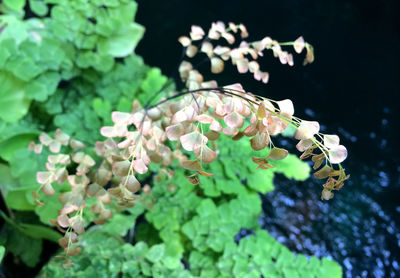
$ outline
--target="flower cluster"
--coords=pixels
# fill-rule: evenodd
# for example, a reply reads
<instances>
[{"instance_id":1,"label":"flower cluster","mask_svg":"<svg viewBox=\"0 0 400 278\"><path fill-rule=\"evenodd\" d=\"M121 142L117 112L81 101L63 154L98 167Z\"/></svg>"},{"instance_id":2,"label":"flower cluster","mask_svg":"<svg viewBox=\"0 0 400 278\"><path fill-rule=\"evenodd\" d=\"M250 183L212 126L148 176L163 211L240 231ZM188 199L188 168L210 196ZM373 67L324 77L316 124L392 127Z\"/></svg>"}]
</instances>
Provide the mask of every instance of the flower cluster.
<instances>
[{"instance_id":1,"label":"flower cluster","mask_svg":"<svg viewBox=\"0 0 400 278\"><path fill-rule=\"evenodd\" d=\"M77 235L84 232L84 221L82 215L86 197L94 197L98 199L91 207L92 212L98 215L94 222L102 225L112 214L107 205L115 199L120 206L131 207L140 197L139 192L141 188L138 175L148 173L150 163L157 163L167 167L176 159L180 166L194 173L188 177L189 182L199 185L198 175L209 177L213 174L203 171L203 164L213 163L218 153L214 143L221 136L227 136L235 140L248 140L252 148L257 151L269 148L269 154L264 157L252 157L253 162L261 169L273 168L269 161L284 159L289 151L275 146L273 142L274 136L284 132L289 125L297 129L294 137L298 140L297 149L302 152L301 159L311 157L317 178L327 178L322 193L323 200L333 198L332 190L339 190L348 177L340 164L347 156L346 148L339 144L339 136L319 133L319 122L302 120L294 116L293 103L288 99L276 101L247 92L239 83L220 87L215 80L206 81L199 71L188 61L183 60L179 68L180 77L188 89L181 92L172 92L154 105L143 107L135 100L131 114L117 111L112 113L113 126L103 126L100 131L107 140L95 143L95 151L100 159L94 159L83 151L85 147L81 142L74 140L59 130L55 132L54 139L44 133L40 137L41 144L31 144L31 149L39 153L45 145L55 154L48 156L47 171L37 173L37 178L45 195L53 195L55 191L52 184L68 182L71 187L70 191L60 194L59 199L63 206L59 216L53 223L66 232L64 238L60 240L60 245L64 247L67 255L77 255L80 249L71 243L77 242ZM234 44L238 33L242 39L248 36L246 28L241 24L237 25L230 22L226 27L221 21L212 24L207 36L202 28L193 25L189 36L179 38L188 58L195 56L197 52L205 53L209 59L212 73L222 72L226 61L230 60L240 73L251 72L256 80L268 82L268 73L261 71L256 59L263 54L263 50L272 50L273 54L284 64L293 65L293 56L280 46L291 45L298 54L306 47L307 53L306 62L311 63L314 59L311 45L305 42L302 37L291 43L280 43L268 37L250 43L243 41L236 47L212 45L222 38L230 45ZM60 153L63 145L67 153Z\"/></svg>"}]
</instances>

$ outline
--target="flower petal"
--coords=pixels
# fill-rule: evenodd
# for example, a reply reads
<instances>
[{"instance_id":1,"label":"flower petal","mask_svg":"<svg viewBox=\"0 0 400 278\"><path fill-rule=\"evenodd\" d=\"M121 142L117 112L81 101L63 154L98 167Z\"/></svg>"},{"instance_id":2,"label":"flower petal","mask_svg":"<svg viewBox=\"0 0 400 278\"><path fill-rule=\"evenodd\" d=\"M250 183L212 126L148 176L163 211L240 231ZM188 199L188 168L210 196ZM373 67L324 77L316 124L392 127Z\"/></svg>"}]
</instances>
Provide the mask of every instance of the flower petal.
<instances>
[{"instance_id":1,"label":"flower petal","mask_svg":"<svg viewBox=\"0 0 400 278\"><path fill-rule=\"evenodd\" d=\"M308 121L302 120L304 121L301 121L300 125L296 130L295 135L294 137L299 140L301 140L313 138L313 136L319 132L320 126L318 122L314 121Z\"/></svg>"},{"instance_id":2,"label":"flower petal","mask_svg":"<svg viewBox=\"0 0 400 278\"><path fill-rule=\"evenodd\" d=\"M342 162L346 159L347 155L347 150L343 145L339 145L331 148L329 152L329 159L331 163L338 164Z\"/></svg>"},{"instance_id":3,"label":"flower petal","mask_svg":"<svg viewBox=\"0 0 400 278\"><path fill-rule=\"evenodd\" d=\"M329 148L330 149L335 147L339 145L340 140L338 136L336 135L324 135L324 143L325 147Z\"/></svg>"},{"instance_id":4,"label":"flower petal","mask_svg":"<svg viewBox=\"0 0 400 278\"><path fill-rule=\"evenodd\" d=\"M288 151L284 149L275 147L271 149L267 157L268 159L275 160L281 160L287 157L288 153Z\"/></svg>"}]
</instances>

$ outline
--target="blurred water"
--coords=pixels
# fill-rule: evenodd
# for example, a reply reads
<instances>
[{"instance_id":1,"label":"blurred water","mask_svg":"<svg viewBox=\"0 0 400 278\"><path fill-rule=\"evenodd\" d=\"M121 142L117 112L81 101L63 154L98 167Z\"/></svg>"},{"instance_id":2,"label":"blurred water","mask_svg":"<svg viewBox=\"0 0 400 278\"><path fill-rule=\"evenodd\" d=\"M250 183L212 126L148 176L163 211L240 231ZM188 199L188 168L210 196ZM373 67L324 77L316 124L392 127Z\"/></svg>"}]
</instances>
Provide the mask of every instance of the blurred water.
<instances>
[{"instance_id":1,"label":"blurred water","mask_svg":"<svg viewBox=\"0 0 400 278\"><path fill-rule=\"evenodd\" d=\"M351 177L342 190L336 193L334 199L327 201L319 201L322 182L314 178L301 183L294 183L279 175L275 180L276 190L263 196L263 216L259 220L262 226L273 236L292 250L304 254L329 257L337 261L343 266L344 277L400 277L400 203L397 199L400 193L399 182L399 167L392 172L387 172L386 161L382 160L372 165L360 160L355 157L350 157L346 164Z\"/></svg>"}]
</instances>

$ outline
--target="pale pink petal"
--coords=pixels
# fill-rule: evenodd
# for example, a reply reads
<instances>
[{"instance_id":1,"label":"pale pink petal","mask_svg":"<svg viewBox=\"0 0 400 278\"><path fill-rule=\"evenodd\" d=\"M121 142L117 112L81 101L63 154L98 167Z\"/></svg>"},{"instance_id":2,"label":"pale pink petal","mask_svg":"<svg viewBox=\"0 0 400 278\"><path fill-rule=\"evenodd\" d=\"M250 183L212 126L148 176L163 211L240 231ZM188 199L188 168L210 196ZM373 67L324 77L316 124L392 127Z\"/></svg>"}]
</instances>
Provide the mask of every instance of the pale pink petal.
<instances>
[{"instance_id":1,"label":"pale pink petal","mask_svg":"<svg viewBox=\"0 0 400 278\"><path fill-rule=\"evenodd\" d=\"M255 61L251 61L250 63L249 61L248 67L249 65L249 70L251 73L255 73L255 72L259 71L260 67L258 63Z\"/></svg>"},{"instance_id":2,"label":"pale pink petal","mask_svg":"<svg viewBox=\"0 0 400 278\"><path fill-rule=\"evenodd\" d=\"M70 141L70 145L72 149L77 150L82 149L86 147L83 142L73 139L71 140Z\"/></svg>"},{"instance_id":3,"label":"pale pink petal","mask_svg":"<svg viewBox=\"0 0 400 278\"><path fill-rule=\"evenodd\" d=\"M289 66L293 66L294 65L293 56L292 54L288 54L286 57L287 62Z\"/></svg>"},{"instance_id":4,"label":"pale pink petal","mask_svg":"<svg viewBox=\"0 0 400 278\"><path fill-rule=\"evenodd\" d=\"M331 148L329 152L329 159L331 163L338 164L342 162L346 159L347 155L347 150L343 145L339 145Z\"/></svg>"},{"instance_id":5,"label":"pale pink petal","mask_svg":"<svg viewBox=\"0 0 400 278\"><path fill-rule=\"evenodd\" d=\"M296 40L293 45L294 48L297 53L301 53L305 46L304 38L301 36L297 39Z\"/></svg>"},{"instance_id":6,"label":"pale pink petal","mask_svg":"<svg viewBox=\"0 0 400 278\"><path fill-rule=\"evenodd\" d=\"M262 40L262 44L263 44L268 47L270 47L272 44L273 40L269 37L264 37Z\"/></svg>"},{"instance_id":7,"label":"pale pink petal","mask_svg":"<svg viewBox=\"0 0 400 278\"><path fill-rule=\"evenodd\" d=\"M298 144L297 143L296 147L300 152L302 152L306 150L311 146L314 144L312 140L310 139L303 139L305 140L300 140Z\"/></svg>"},{"instance_id":8,"label":"pale pink petal","mask_svg":"<svg viewBox=\"0 0 400 278\"><path fill-rule=\"evenodd\" d=\"M230 33L224 32L226 33L223 33L221 34L224 39L230 44L233 44L235 41L235 37Z\"/></svg>"},{"instance_id":9,"label":"pale pink petal","mask_svg":"<svg viewBox=\"0 0 400 278\"><path fill-rule=\"evenodd\" d=\"M236 25L237 24L235 24L231 22L227 23L229 24L229 28L235 33L236 33L238 29Z\"/></svg>"},{"instance_id":10,"label":"pale pink petal","mask_svg":"<svg viewBox=\"0 0 400 278\"><path fill-rule=\"evenodd\" d=\"M47 184L43 184L42 188L41 188L43 193L47 196L53 196L55 194L55 190L54 189L50 183L45 183Z\"/></svg>"},{"instance_id":11,"label":"pale pink petal","mask_svg":"<svg viewBox=\"0 0 400 278\"><path fill-rule=\"evenodd\" d=\"M121 112L117 111L113 111L115 112L112 112L112 121L116 124L128 124L130 122L132 115L129 113Z\"/></svg>"},{"instance_id":12,"label":"pale pink petal","mask_svg":"<svg viewBox=\"0 0 400 278\"><path fill-rule=\"evenodd\" d=\"M51 142L49 146L50 151L54 153L56 153L60 152L61 147L61 143L57 141L55 141L55 140Z\"/></svg>"},{"instance_id":13,"label":"pale pink petal","mask_svg":"<svg viewBox=\"0 0 400 278\"><path fill-rule=\"evenodd\" d=\"M236 92L241 92L246 93L241 84L239 83L236 83L222 87L225 89L229 89L228 90L230 89Z\"/></svg>"},{"instance_id":14,"label":"pale pink petal","mask_svg":"<svg viewBox=\"0 0 400 278\"><path fill-rule=\"evenodd\" d=\"M154 121L156 121L160 119L162 115L162 114L159 108L155 107L153 108L148 110L147 113L148 117Z\"/></svg>"},{"instance_id":15,"label":"pale pink petal","mask_svg":"<svg viewBox=\"0 0 400 278\"><path fill-rule=\"evenodd\" d=\"M186 80L188 78L190 70L193 68L191 63L186 61L182 61L180 65L178 70L182 79Z\"/></svg>"},{"instance_id":16,"label":"pale pink petal","mask_svg":"<svg viewBox=\"0 0 400 278\"><path fill-rule=\"evenodd\" d=\"M206 144L208 140L209 139L202 134L196 131L193 132L189 133L184 135L180 137L180 141L182 145L183 148L188 151L193 151L195 147L204 144Z\"/></svg>"},{"instance_id":17,"label":"pale pink petal","mask_svg":"<svg viewBox=\"0 0 400 278\"><path fill-rule=\"evenodd\" d=\"M132 163L134 170L140 174L143 174L147 172L148 170L148 169L146 165L142 159L137 159L132 162Z\"/></svg>"},{"instance_id":18,"label":"pale pink petal","mask_svg":"<svg viewBox=\"0 0 400 278\"><path fill-rule=\"evenodd\" d=\"M218 40L220 38L220 34L217 30L213 29L210 29L208 33L208 38L209 38L213 40Z\"/></svg>"},{"instance_id":19,"label":"pale pink petal","mask_svg":"<svg viewBox=\"0 0 400 278\"><path fill-rule=\"evenodd\" d=\"M308 121L302 120L304 121L301 121L300 125L296 130L294 137L299 140L308 139L313 138L315 134L316 134L319 132L320 126L318 122L314 121Z\"/></svg>"},{"instance_id":20,"label":"pale pink petal","mask_svg":"<svg viewBox=\"0 0 400 278\"><path fill-rule=\"evenodd\" d=\"M198 115L196 119L199 122L203 124L209 124L213 122L214 120L214 118L206 114L200 114L202 115Z\"/></svg>"},{"instance_id":21,"label":"pale pink petal","mask_svg":"<svg viewBox=\"0 0 400 278\"><path fill-rule=\"evenodd\" d=\"M340 140L338 136L336 135L324 135L324 143L325 147L329 148L333 148L339 145Z\"/></svg>"},{"instance_id":22,"label":"pale pink petal","mask_svg":"<svg viewBox=\"0 0 400 278\"><path fill-rule=\"evenodd\" d=\"M114 137L114 127L112 126L105 126L100 129L100 131L102 136L107 137Z\"/></svg>"},{"instance_id":23,"label":"pale pink petal","mask_svg":"<svg viewBox=\"0 0 400 278\"><path fill-rule=\"evenodd\" d=\"M237 67L239 73L246 73L248 70L248 59L246 58L242 59L240 59L236 61Z\"/></svg>"},{"instance_id":24,"label":"pale pink petal","mask_svg":"<svg viewBox=\"0 0 400 278\"><path fill-rule=\"evenodd\" d=\"M282 51L284 52L281 52L277 55L279 55L279 59L282 64L287 64L288 62L287 58L288 54L286 51Z\"/></svg>"},{"instance_id":25,"label":"pale pink petal","mask_svg":"<svg viewBox=\"0 0 400 278\"><path fill-rule=\"evenodd\" d=\"M56 140L61 144L65 146L68 145L68 142L70 138L71 137L62 131L63 130L57 129L55 132L54 137L55 135L55 140Z\"/></svg>"},{"instance_id":26,"label":"pale pink petal","mask_svg":"<svg viewBox=\"0 0 400 278\"><path fill-rule=\"evenodd\" d=\"M184 129L183 125L179 123L180 124L171 125L173 126L168 126L166 129L166 133L169 140L174 141L179 139L184 133Z\"/></svg>"},{"instance_id":27,"label":"pale pink petal","mask_svg":"<svg viewBox=\"0 0 400 278\"><path fill-rule=\"evenodd\" d=\"M181 36L182 37L179 37L178 41L183 45L181 46L186 47L190 45L191 43L191 39L189 37L185 36Z\"/></svg>"},{"instance_id":28,"label":"pale pink petal","mask_svg":"<svg viewBox=\"0 0 400 278\"><path fill-rule=\"evenodd\" d=\"M186 51L186 55L190 58L194 57L196 54L198 49L197 48L195 45L191 45L187 47Z\"/></svg>"},{"instance_id":29,"label":"pale pink petal","mask_svg":"<svg viewBox=\"0 0 400 278\"><path fill-rule=\"evenodd\" d=\"M57 217L57 222L62 228L66 228L70 226L70 220L66 214L62 214Z\"/></svg>"},{"instance_id":30,"label":"pale pink petal","mask_svg":"<svg viewBox=\"0 0 400 278\"><path fill-rule=\"evenodd\" d=\"M213 57L212 59L211 57L211 72L215 74L221 73L223 71L224 67L224 63L221 59L217 57Z\"/></svg>"},{"instance_id":31,"label":"pale pink petal","mask_svg":"<svg viewBox=\"0 0 400 278\"><path fill-rule=\"evenodd\" d=\"M223 60L227 60L231 57L229 56L232 55L231 50L229 47L216 46L214 49L214 53L218 56L220 56ZM240 56L243 58L243 55Z\"/></svg>"},{"instance_id":32,"label":"pale pink petal","mask_svg":"<svg viewBox=\"0 0 400 278\"><path fill-rule=\"evenodd\" d=\"M83 234L85 232L84 225L84 221L82 217L75 217L71 219L72 227L77 234Z\"/></svg>"},{"instance_id":33,"label":"pale pink petal","mask_svg":"<svg viewBox=\"0 0 400 278\"><path fill-rule=\"evenodd\" d=\"M241 25L240 23L239 28L241 31L241 37L244 38L248 37L248 33L246 28L242 23Z\"/></svg>"},{"instance_id":34,"label":"pale pink petal","mask_svg":"<svg viewBox=\"0 0 400 278\"><path fill-rule=\"evenodd\" d=\"M215 23L212 23L212 27L210 28L214 29L219 32L222 33L226 31L225 26L225 24L221 21L219 21Z\"/></svg>"},{"instance_id":35,"label":"pale pink petal","mask_svg":"<svg viewBox=\"0 0 400 278\"><path fill-rule=\"evenodd\" d=\"M259 132L250 140L252 149L257 151L261 150L265 148L269 142L269 136L265 133L259 133Z\"/></svg>"},{"instance_id":36,"label":"pale pink petal","mask_svg":"<svg viewBox=\"0 0 400 278\"><path fill-rule=\"evenodd\" d=\"M89 167L94 166L95 164L95 162L91 156L87 155L85 155L83 159L82 163L88 166Z\"/></svg>"},{"instance_id":37,"label":"pale pink petal","mask_svg":"<svg viewBox=\"0 0 400 278\"><path fill-rule=\"evenodd\" d=\"M201 40L205 34L203 29L199 26L194 25L190 27L192 28L191 29L190 36L192 40Z\"/></svg>"},{"instance_id":38,"label":"pale pink petal","mask_svg":"<svg viewBox=\"0 0 400 278\"><path fill-rule=\"evenodd\" d=\"M235 111L229 114L224 117L224 121L229 127L236 128L241 128L243 125L243 119L241 115Z\"/></svg>"},{"instance_id":39,"label":"pale pink petal","mask_svg":"<svg viewBox=\"0 0 400 278\"><path fill-rule=\"evenodd\" d=\"M216 155L215 151L211 150L207 145L200 145L202 146L198 146L194 149L194 153L197 158L202 162L208 164L215 160L216 156Z\"/></svg>"},{"instance_id":40,"label":"pale pink petal","mask_svg":"<svg viewBox=\"0 0 400 278\"><path fill-rule=\"evenodd\" d=\"M223 133L228 136L235 136L239 132L238 128L232 127L227 126L227 128L226 126L223 130Z\"/></svg>"},{"instance_id":41,"label":"pale pink petal","mask_svg":"<svg viewBox=\"0 0 400 278\"><path fill-rule=\"evenodd\" d=\"M53 141L53 139L45 133L42 133L39 137L40 142L44 145L47 146Z\"/></svg>"},{"instance_id":42,"label":"pale pink petal","mask_svg":"<svg viewBox=\"0 0 400 278\"><path fill-rule=\"evenodd\" d=\"M77 153L73 153L72 156L72 160L76 163L81 163L83 161L85 154L84 152L75 152Z\"/></svg>"},{"instance_id":43,"label":"pale pink petal","mask_svg":"<svg viewBox=\"0 0 400 278\"><path fill-rule=\"evenodd\" d=\"M203 42L201 48L201 52L205 53L209 56L211 56L213 52L213 45L209 42Z\"/></svg>"},{"instance_id":44,"label":"pale pink petal","mask_svg":"<svg viewBox=\"0 0 400 278\"><path fill-rule=\"evenodd\" d=\"M42 172L37 172L36 176L36 180L41 184L50 183L53 181L54 174L52 172L44 171Z\"/></svg>"},{"instance_id":45,"label":"pale pink petal","mask_svg":"<svg viewBox=\"0 0 400 278\"><path fill-rule=\"evenodd\" d=\"M218 132L222 131L222 125L216 120L214 120L210 125L210 130Z\"/></svg>"},{"instance_id":46,"label":"pale pink petal","mask_svg":"<svg viewBox=\"0 0 400 278\"><path fill-rule=\"evenodd\" d=\"M324 189L323 190L321 195L321 199L326 200L332 199L334 196L334 195L330 190Z\"/></svg>"},{"instance_id":47,"label":"pale pink petal","mask_svg":"<svg viewBox=\"0 0 400 278\"><path fill-rule=\"evenodd\" d=\"M287 128L288 124L288 123L285 122L278 117L274 116L272 116L270 117L271 121L269 123L268 127L268 131L270 135L273 135L281 133Z\"/></svg>"},{"instance_id":48,"label":"pale pink petal","mask_svg":"<svg viewBox=\"0 0 400 278\"><path fill-rule=\"evenodd\" d=\"M294 107L292 101L288 99L284 99L286 100L278 101L277 103L278 105L280 110L280 114L285 116L288 117L288 116L291 117L294 113Z\"/></svg>"}]
</instances>

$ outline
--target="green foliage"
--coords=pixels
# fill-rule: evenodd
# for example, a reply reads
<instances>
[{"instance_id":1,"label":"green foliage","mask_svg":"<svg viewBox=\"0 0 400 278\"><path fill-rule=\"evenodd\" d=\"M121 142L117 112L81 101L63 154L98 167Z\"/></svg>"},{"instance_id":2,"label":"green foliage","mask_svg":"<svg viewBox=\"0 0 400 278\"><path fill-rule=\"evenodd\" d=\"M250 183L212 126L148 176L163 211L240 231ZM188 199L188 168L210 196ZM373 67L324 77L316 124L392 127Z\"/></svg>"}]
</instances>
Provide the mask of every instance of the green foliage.
<instances>
[{"instance_id":1,"label":"green foliage","mask_svg":"<svg viewBox=\"0 0 400 278\"><path fill-rule=\"evenodd\" d=\"M31 267L35 266L39 260L39 257L42 251L42 240L44 239L56 242L60 236L60 234L49 228L44 226L32 224L23 223L19 220L24 217L20 215L16 215L18 220L16 221L8 217L0 210L0 216L2 217L6 224L0 236L0 244L6 246L7 250L11 252L15 257L19 257L25 264Z\"/></svg>"},{"instance_id":2,"label":"green foliage","mask_svg":"<svg viewBox=\"0 0 400 278\"><path fill-rule=\"evenodd\" d=\"M169 261L169 257L165 256L165 248L164 244L154 245L150 247L144 242L139 242L134 245L124 243L120 237L111 235L100 231L92 231L86 233L82 239L84 244L87 246L79 257L74 259L72 266L66 270L62 265L63 261L55 258L46 266L43 269L39 276L40 278L51 277L116 277L120 277L131 278L142 277L193 277L184 267L180 262L176 265L172 265Z\"/></svg>"},{"instance_id":3,"label":"green foliage","mask_svg":"<svg viewBox=\"0 0 400 278\"><path fill-rule=\"evenodd\" d=\"M43 234L43 239L55 241L55 237L48 233L49 229L59 237L58 233L45 226L53 224L49 221L58 217L57 211L63 207L56 197L41 196L45 206L37 206L31 193L40 187L36 180L36 172L43 170L49 152L39 155L27 150L30 141L34 141L42 131L52 131L59 126L66 132L90 146L102 138L99 132L100 127L110 123L112 111L117 110L130 112L134 98L145 99L145 95L153 93L164 85L166 79L159 70L146 66L141 58L134 54L134 49L144 32L144 28L133 21L138 5L132 1L47 1L32 0L26 1L33 12L43 18L22 19L25 1L3 1L0 8L5 13L0 16L0 27L3 26L0 38L0 157L3 161L0 165L0 187L8 207L13 210L30 212L30 222L18 222L18 232L29 238L36 238L38 234ZM123 214L114 209L115 218L102 227L110 232L122 235L135 221L137 213ZM6 237L5 244L8 250L12 246L14 255L22 256L23 243L21 240L21 253L17 247L18 243L12 235ZM29 259L21 259L30 266L35 266L41 252L29 252ZM57 194L69 190L70 184L55 187ZM87 207L85 215L88 225L94 216ZM34 241L36 246L42 244L42 239ZM16 230L15 226L8 226L8 230ZM10 232L3 231L4 236Z\"/></svg>"},{"instance_id":4,"label":"green foliage","mask_svg":"<svg viewBox=\"0 0 400 278\"><path fill-rule=\"evenodd\" d=\"M238 245L231 243L229 247L225 249L224 253L220 258L217 264L217 268L221 271L221 277L258 277L262 276L267 277L342 277L342 272L340 266L335 262L325 259L320 260L315 257L308 259L302 255L295 255L289 251L286 247L279 243L265 232L267 231L259 230L254 235L241 239Z\"/></svg>"},{"instance_id":5,"label":"green foliage","mask_svg":"<svg viewBox=\"0 0 400 278\"><path fill-rule=\"evenodd\" d=\"M5 253L5 249L3 245L2 247L0 244L0 264L3 258Z\"/></svg>"}]
</instances>

